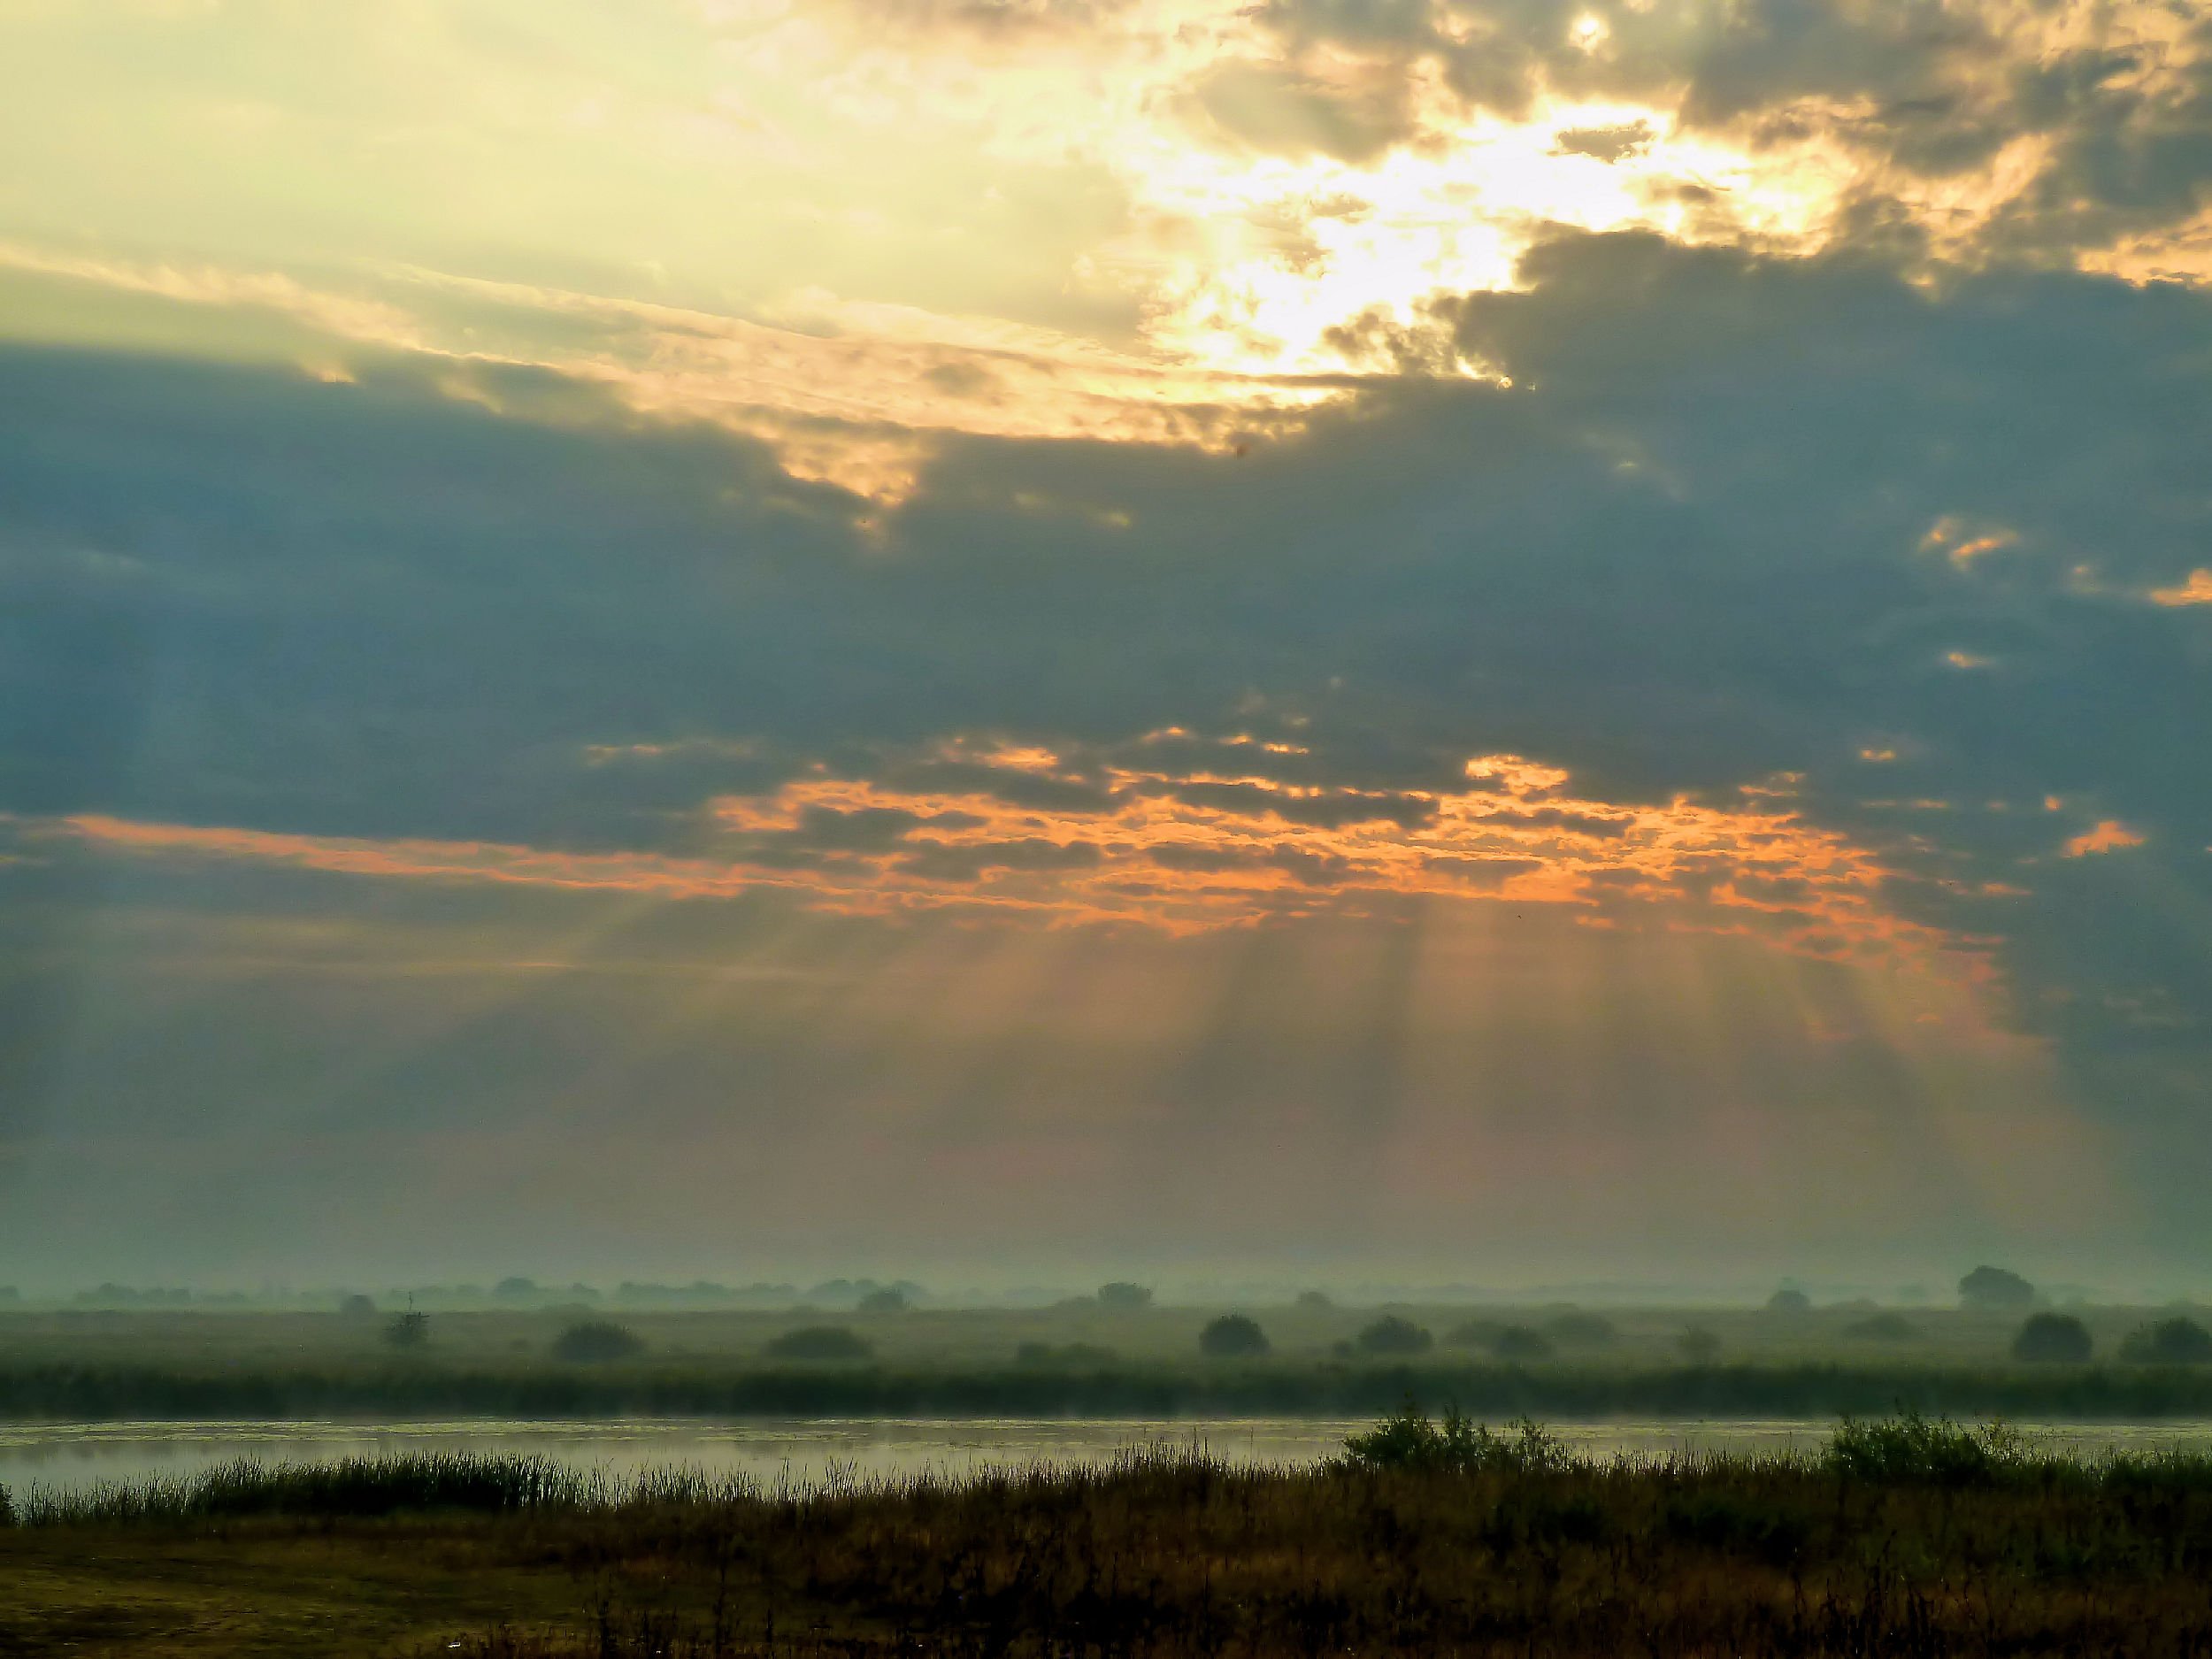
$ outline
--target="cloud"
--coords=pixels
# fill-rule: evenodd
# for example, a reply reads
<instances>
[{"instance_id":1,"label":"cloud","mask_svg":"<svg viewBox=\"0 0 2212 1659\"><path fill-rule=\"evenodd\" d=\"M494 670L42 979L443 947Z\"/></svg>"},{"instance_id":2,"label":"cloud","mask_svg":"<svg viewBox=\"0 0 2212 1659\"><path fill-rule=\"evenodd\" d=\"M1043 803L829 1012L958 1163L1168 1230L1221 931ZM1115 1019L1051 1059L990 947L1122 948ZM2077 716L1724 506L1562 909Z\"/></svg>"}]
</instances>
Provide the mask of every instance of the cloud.
<instances>
[{"instance_id":1,"label":"cloud","mask_svg":"<svg viewBox=\"0 0 2212 1659\"><path fill-rule=\"evenodd\" d=\"M1616 976L1725 959L1716 996L1762 1028L1851 1033L1759 1062L1756 1087L1685 1062L1670 1099L1729 1096L1741 1127L1796 1102L1847 1147L1871 1102L2050 1092L2058 1126L2108 1149L2161 1248L2194 1239L2207 1005L2211 714L2192 616L2145 602L2203 556L2203 293L2062 271L1925 273L1863 247L1797 257L1554 229L1493 289L1429 303L1419 325L1495 379L1378 373L1247 453L1058 431L938 429L895 506L795 482L767 443L711 420L646 419L614 385L513 365L480 371L488 402L452 396L447 358L365 353L349 385L272 364L58 346L0 355L0 808L16 815L8 892L35 895L49 941L166 907L350 913L372 885L396 914L503 905L687 934L685 964L763 949L778 929L834 929L849 955L941 950L948 1003L1051 996L1022 952L1094 937L1220 967L1185 1003L1147 1013L1177 1064L1095 1106L1118 1146L1141 1099L1218 1104L1242 1132L1283 1075L1266 1056L1292 1007L1281 940L1312 941L1318 1007L1349 987L1451 1031L1407 1062L1379 1035L1294 1097L1338 1133L1322 1094L1435 1116L1392 1155L1420 1166L1485 1063L1546 1123L1574 1092L1525 1078L1425 983L1471 988L1514 972L1513 929L1540 934L1558 1007L1604 1006ZM1646 1067L1623 1035L1578 1083L1592 1141L1614 1133ZM359 1095L369 1118L525 1039L488 1011L480 1044ZM979 1144L1015 1119L979 1053L943 1066ZM709 1079L685 1100L747 1098L697 1025L668 1038ZM1504 938L1456 979L1425 955L1439 930ZM23 1099L77 1100L68 1067L115 1071L73 1046ZM2109 821L2142 839L2125 856L2056 856ZM1951 1126L1963 1149L1998 1143L2013 1118L1998 1108ZM1109 1007L1125 989L1066 963L1069 1002ZM69 982L94 1002L119 992L121 952ZM816 1079L858 1087L826 1041ZM2017 540L1961 561L1951 551L2003 529ZM207 1060L205 1099L237 1070Z\"/></svg>"},{"instance_id":2,"label":"cloud","mask_svg":"<svg viewBox=\"0 0 2212 1659\"><path fill-rule=\"evenodd\" d=\"M2168 608L2212 603L2212 571L2200 567L2191 572L2185 580L2175 585L2151 590L2150 597L2154 603Z\"/></svg>"},{"instance_id":3,"label":"cloud","mask_svg":"<svg viewBox=\"0 0 2212 1659\"><path fill-rule=\"evenodd\" d=\"M319 330L330 349L410 354L442 365L445 395L496 411L542 402L537 375L607 393L637 412L673 420L704 420L765 442L795 480L829 482L884 503L904 498L939 433L1178 444L1219 449L1267 430L1295 429L1297 414L1340 395L1329 384L1212 372L1134 357L1036 328L804 296L784 307L784 326L658 304L412 269L387 273L376 296L315 290L286 275L88 258L0 242L0 269L196 305L273 311ZM355 374L322 358L312 366L318 378L343 381Z\"/></svg>"},{"instance_id":4,"label":"cloud","mask_svg":"<svg viewBox=\"0 0 2212 1659\"><path fill-rule=\"evenodd\" d=\"M2116 819L2103 819L2092 828L2069 839L2062 849L2066 857L2076 858L2143 846L2145 837Z\"/></svg>"}]
</instances>

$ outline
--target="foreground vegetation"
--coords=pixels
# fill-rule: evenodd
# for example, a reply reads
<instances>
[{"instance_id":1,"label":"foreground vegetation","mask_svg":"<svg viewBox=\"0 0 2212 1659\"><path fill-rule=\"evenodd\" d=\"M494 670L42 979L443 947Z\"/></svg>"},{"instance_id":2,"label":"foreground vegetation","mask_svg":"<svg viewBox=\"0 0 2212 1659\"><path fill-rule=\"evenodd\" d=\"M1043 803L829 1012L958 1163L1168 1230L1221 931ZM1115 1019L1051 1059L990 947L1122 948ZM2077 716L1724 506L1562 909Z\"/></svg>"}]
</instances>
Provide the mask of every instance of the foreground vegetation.
<instances>
[{"instance_id":1,"label":"foreground vegetation","mask_svg":"<svg viewBox=\"0 0 2212 1659\"><path fill-rule=\"evenodd\" d=\"M671 1473L622 1486L534 1460L443 1456L273 1470L247 1465L66 1498L19 1499L0 1539L0 1652L475 1654L480 1659L749 1655L2184 1655L2212 1651L2212 1460L2168 1455L2080 1463L2040 1456L2015 1435L1913 1416L1844 1424L1818 1458L1583 1462L1530 1423L1503 1430L1408 1411L1354 1439L1341 1460L1296 1471L1232 1469L1195 1452L1132 1452L1102 1466L778 1491Z\"/></svg>"}]
</instances>

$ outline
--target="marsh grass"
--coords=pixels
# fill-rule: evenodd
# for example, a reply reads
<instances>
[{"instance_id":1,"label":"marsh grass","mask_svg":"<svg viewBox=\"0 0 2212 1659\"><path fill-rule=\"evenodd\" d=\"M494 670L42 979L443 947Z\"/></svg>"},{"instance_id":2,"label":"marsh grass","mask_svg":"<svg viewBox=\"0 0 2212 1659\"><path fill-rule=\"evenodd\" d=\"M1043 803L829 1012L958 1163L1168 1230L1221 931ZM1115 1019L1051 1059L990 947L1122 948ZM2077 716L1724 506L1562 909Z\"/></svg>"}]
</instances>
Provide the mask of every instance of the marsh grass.
<instances>
[{"instance_id":1,"label":"marsh grass","mask_svg":"<svg viewBox=\"0 0 2212 1659\"><path fill-rule=\"evenodd\" d=\"M307 1464L237 1459L183 1476L156 1475L59 1492L33 1486L13 1505L14 1524L32 1527L131 1525L257 1517L363 1518L411 1512L446 1510L483 1515L583 1510L608 1506L618 1490L601 1475L539 1456L428 1453Z\"/></svg>"},{"instance_id":2,"label":"marsh grass","mask_svg":"<svg viewBox=\"0 0 2212 1659\"><path fill-rule=\"evenodd\" d=\"M2165 1455L2070 1461L2007 1431L1909 1415L1843 1424L1814 1455L1578 1458L1532 1422L1501 1428L1407 1406L1324 1463L1292 1470L1233 1468L1187 1443L1138 1448L1095 1464L864 1480L847 1470L814 1485L770 1487L676 1471L631 1481L573 1475L526 1458L396 1458L311 1471L234 1469L35 1509L0 1536L121 1573L194 1546L241 1552L296 1535L323 1575L434 1558L466 1560L472 1584L500 1586L516 1602L511 1619L418 1620L419 1651L502 1659L730 1659L740 1655L2202 1655L2212 1651L2212 1458ZM572 1615L521 1623L564 1584Z\"/></svg>"}]
</instances>

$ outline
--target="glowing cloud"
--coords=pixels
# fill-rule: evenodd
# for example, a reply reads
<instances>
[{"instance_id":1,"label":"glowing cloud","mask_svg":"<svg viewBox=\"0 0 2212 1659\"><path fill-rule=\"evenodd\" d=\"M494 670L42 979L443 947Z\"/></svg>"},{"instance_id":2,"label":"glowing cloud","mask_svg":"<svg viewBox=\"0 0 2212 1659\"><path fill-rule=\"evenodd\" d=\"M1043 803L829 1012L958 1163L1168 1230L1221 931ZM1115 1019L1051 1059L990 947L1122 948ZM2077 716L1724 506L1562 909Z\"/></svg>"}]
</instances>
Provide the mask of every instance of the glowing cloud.
<instances>
[{"instance_id":1,"label":"glowing cloud","mask_svg":"<svg viewBox=\"0 0 2212 1659\"><path fill-rule=\"evenodd\" d=\"M2144 845L2145 837L2116 819L2103 819L2092 828L2068 840L2063 846L2063 856L2074 859Z\"/></svg>"},{"instance_id":2,"label":"glowing cloud","mask_svg":"<svg viewBox=\"0 0 2212 1659\"><path fill-rule=\"evenodd\" d=\"M2180 607L2212 603L2212 570L2199 568L2193 571L2184 581L2178 584L2152 590L2149 596L2154 603L2165 607Z\"/></svg>"},{"instance_id":3,"label":"glowing cloud","mask_svg":"<svg viewBox=\"0 0 2212 1659\"><path fill-rule=\"evenodd\" d=\"M1128 925L1179 934L1336 911L1367 914L1411 898L1574 906L1602 924L1649 913L1668 926L1755 934L1785 949L1870 964L1975 959L1978 946L1894 916L1881 900L1887 872L1866 850L1797 818L1789 779L1745 789L1743 805L1621 805L1575 795L1566 772L1507 755L1470 760L1465 789L1376 789L1288 780L1255 762L1298 757L1296 745L1259 744L1242 733L1209 741L1176 730L1137 741L1132 755L1163 743L1185 758L1172 766L1118 758L1068 763L1047 750L947 742L895 769L911 782L890 783L818 771L763 795L723 795L707 804L705 838L694 854L572 853L488 843L313 836L137 822L89 814L26 827L127 854L229 857L370 877L493 881L700 900L767 887L831 912L876 916L946 909L1027 912L1057 923ZM589 764L654 764L661 751L593 749Z\"/></svg>"}]
</instances>

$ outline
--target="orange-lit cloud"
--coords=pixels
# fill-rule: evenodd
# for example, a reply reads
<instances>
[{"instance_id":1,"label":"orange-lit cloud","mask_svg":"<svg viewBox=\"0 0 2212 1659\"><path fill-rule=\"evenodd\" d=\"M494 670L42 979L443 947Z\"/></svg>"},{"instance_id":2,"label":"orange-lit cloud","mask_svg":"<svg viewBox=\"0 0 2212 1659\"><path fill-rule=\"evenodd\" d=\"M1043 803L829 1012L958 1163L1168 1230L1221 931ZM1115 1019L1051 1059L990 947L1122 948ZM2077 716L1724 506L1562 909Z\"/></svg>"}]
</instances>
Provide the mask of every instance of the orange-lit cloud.
<instances>
[{"instance_id":1,"label":"orange-lit cloud","mask_svg":"<svg viewBox=\"0 0 2212 1659\"><path fill-rule=\"evenodd\" d=\"M2193 571L2182 583L2152 590L2149 595L2154 603L2167 607L2179 607L2212 603L2212 569L2199 568Z\"/></svg>"},{"instance_id":2,"label":"orange-lit cloud","mask_svg":"<svg viewBox=\"0 0 2212 1659\"><path fill-rule=\"evenodd\" d=\"M1942 553L1955 565L1963 570L1981 557L2015 546L2018 541L2017 532L2005 526L1985 525L1948 514L1937 521L1922 540L1921 551Z\"/></svg>"},{"instance_id":3,"label":"orange-lit cloud","mask_svg":"<svg viewBox=\"0 0 2212 1659\"><path fill-rule=\"evenodd\" d=\"M2116 819L2103 819L2092 828L2071 838L2064 843L2063 855L2071 859L2144 845L2145 837Z\"/></svg>"},{"instance_id":4,"label":"orange-lit cloud","mask_svg":"<svg viewBox=\"0 0 2212 1659\"><path fill-rule=\"evenodd\" d=\"M312 836L81 816L27 826L119 853L235 858L371 877L501 882L692 900L771 888L826 911L882 916L950 909L1029 914L1058 924L1103 923L1188 933L1337 910L1370 911L1409 898L1578 906L1597 921L1655 914L1665 926L1755 934L1803 953L1897 965L1977 948L1894 915L1882 899L1886 872L1867 850L1798 818L1786 781L1744 791L1740 805L1611 803L1575 795L1567 773L1509 755L1471 759L1464 787L1394 789L1292 782L1239 761L1296 746L1157 733L1198 764L1066 766L1050 751L947 742L917 764L915 783L894 784L818 771L764 795L720 796L708 805L708 833L692 853L572 853L495 843Z\"/></svg>"}]
</instances>

